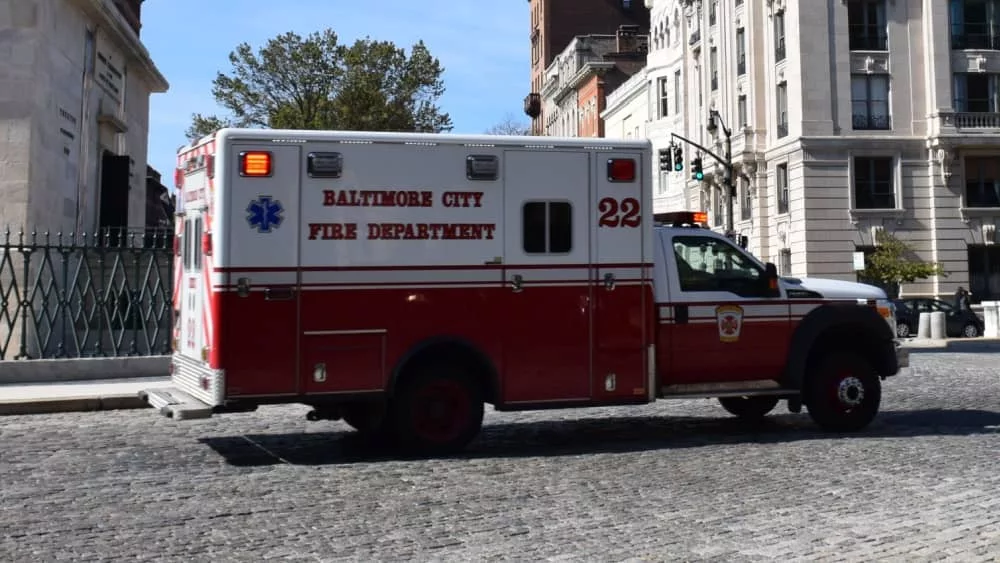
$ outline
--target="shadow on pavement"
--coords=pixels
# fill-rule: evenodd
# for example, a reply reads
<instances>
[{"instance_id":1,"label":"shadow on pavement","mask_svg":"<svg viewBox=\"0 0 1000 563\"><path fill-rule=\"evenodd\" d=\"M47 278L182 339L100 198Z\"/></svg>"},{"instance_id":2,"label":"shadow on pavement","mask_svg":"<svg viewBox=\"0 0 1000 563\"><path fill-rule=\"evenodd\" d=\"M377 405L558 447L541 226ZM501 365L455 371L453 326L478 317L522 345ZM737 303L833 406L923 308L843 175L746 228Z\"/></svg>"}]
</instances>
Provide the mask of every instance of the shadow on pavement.
<instances>
[{"instance_id":1,"label":"shadow on pavement","mask_svg":"<svg viewBox=\"0 0 1000 563\"><path fill-rule=\"evenodd\" d=\"M632 452L725 445L790 443L807 440L835 440L873 438L901 438L921 436L957 436L1000 433L1000 412L976 410L917 410L913 411L883 411L867 430L852 434L832 434L819 431L805 414L772 415L760 423L749 423L732 418L612 417L558 421L485 424L481 434L458 459L491 458L543 457ZM322 432L223 436L199 439L218 453L231 465L245 467L279 464L310 465L344 464L405 459L379 446L365 441L354 431Z\"/></svg>"}]
</instances>

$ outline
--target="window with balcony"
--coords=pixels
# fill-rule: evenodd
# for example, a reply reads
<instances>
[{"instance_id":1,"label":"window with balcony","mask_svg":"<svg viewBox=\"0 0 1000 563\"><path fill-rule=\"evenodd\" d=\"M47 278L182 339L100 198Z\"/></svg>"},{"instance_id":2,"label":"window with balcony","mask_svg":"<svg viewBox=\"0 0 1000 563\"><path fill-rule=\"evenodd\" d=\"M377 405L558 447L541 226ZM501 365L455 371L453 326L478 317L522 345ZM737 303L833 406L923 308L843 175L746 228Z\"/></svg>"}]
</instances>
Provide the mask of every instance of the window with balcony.
<instances>
[{"instance_id":1,"label":"window with balcony","mask_svg":"<svg viewBox=\"0 0 1000 563\"><path fill-rule=\"evenodd\" d=\"M966 207L1000 207L1000 156L971 156L964 159L964 166Z\"/></svg>"},{"instance_id":2,"label":"window with balcony","mask_svg":"<svg viewBox=\"0 0 1000 563\"><path fill-rule=\"evenodd\" d=\"M774 14L773 19L775 54L775 61L779 62L785 59L786 55L785 34L785 29L784 12L780 11Z\"/></svg>"},{"instance_id":3,"label":"window with balcony","mask_svg":"<svg viewBox=\"0 0 1000 563\"><path fill-rule=\"evenodd\" d=\"M853 162L853 183L854 209L896 209L894 161L892 157L854 157Z\"/></svg>"},{"instance_id":4,"label":"window with balcony","mask_svg":"<svg viewBox=\"0 0 1000 563\"><path fill-rule=\"evenodd\" d=\"M983 49L996 50L1000 49L1000 0L950 0L950 9L951 37L952 48L957 50L974 49Z\"/></svg>"},{"instance_id":5,"label":"window with balcony","mask_svg":"<svg viewBox=\"0 0 1000 563\"><path fill-rule=\"evenodd\" d=\"M667 77L661 77L657 79L658 105L658 118L662 119L668 116L669 112L668 89Z\"/></svg>"},{"instance_id":6,"label":"window with balcony","mask_svg":"<svg viewBox=\"0 0 1000 563\"><path fill-rule=\"evenodd\" d=\"M736 48L737 70L737 74L741 76L746 74L746 38L745 29L741 27L736 30Z\"/></svg>"},{"instance_id":7,"label":"window with balcony","mask_svg":"<svg viewBox=\"0 0 1000 563\"><path fill-rule=\"evenodd\" d=\"M851 78L852 100L852 125L854 130L887 130L891 128L891 123L889 109L889 75L852 74Z\"/></svg>"},{"instance_id":8,"label":"window with balcony","mask_svg":"<svg viewBox=\"0 0 1000 563\"><path fill-rule=\"evenodd\" d=\"M750 184L747 180L740 178L741 191L740 195L741 207L741 218L743 221L752 219L752 207L751 188Z\"/></svg>"},{"instance_id":9,"label":"window with balcony","mask_svg":"<svg viewBox=\"0 0 1000 563\"><path fill-rule=\"evenodd\" d=\"M853 51L884 51L888 49L887 36L886 0L849 0L848 7L849 49Z\"/></svg>"},{"instance_id":10,"label":"window with balcony","mask_svg":"<svg viewBox=\"0 0 1000 563\"><path fill-rule=\"evenodd\" d=\"M991 113L1000 111L998 102L1000 91L1000 81L997 74L985 73L954 73L954 97L953 104L956 112L985 113Z\"/></svg>"},{"instance_id":11,"label":"window with balcony","mask_svg":"<svg viewBox=\"0 0 1000 563\"><path fill-rule=\"evenodd\" d=\"M711 86L711 90L714 91L718 90L719 83L718 78L718 51L716 47L712 47L710 50L710 66Z\"/></svg>"},{"instance_id":12,"label":"window with balcony","mask_svg":"<svg viewBox=\"0 0 1000 563\"><path fill-rule=\"evenodd\" d=\"M787 214L789 209L788 164L778 164L775 169L776 206L778 214Z\"/></svg>"},{"instance_id":13,"label":"window with balcony","mask_svg":"<svg viewBox=\"0 0 1000 563\"><path fill-rule=\"evenodd\" d=\"M783 82L776 87L776 134L777 138L782 138L788 135L788 117L787 83Z\"/></svg>"},{"instance_id":14,"label":"window with balcony","mask_svg":"<svg viewBox=\"0 0 1000 563\"><path fill-rule=\"evenodd\" d=\"M737 103L737 127L744 127L748 125L747 102L747 95L739 95Z\"/></svg>"}]
</instances>

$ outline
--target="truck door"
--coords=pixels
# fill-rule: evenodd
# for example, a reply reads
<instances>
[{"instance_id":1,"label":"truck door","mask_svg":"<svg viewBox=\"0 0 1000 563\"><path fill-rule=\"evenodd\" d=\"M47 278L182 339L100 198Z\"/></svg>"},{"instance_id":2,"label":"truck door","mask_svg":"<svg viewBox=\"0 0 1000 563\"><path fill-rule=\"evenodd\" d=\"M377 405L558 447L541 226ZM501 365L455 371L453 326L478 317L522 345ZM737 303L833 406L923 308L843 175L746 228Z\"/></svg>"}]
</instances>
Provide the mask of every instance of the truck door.
<instances>
[{"instance_id":1,"label":"truck door","mask_svg":"<svg viewBox=\"0 0 1000 563\"><path fill-rule=\"evenodd\" d=\"M595 163L597 171L591 205L593 237L591 246L593 307L593 361L594 369L593 392L596 399L617 402L633 398L643 400L647 393L646 362L646 335L650 331L647 307L652 296L641 280L650 274L643 269L645 249L643 232L650 231L651 210L646 209L641 172L650 164L643 161L639 153L601 155L599 162Z\"/></svg>"},{"instance_id":2,"label":"truck door","mask_svg":"<svg viewBox=\"0 0 1000 563\"><path fill-rule=\"evenodd\" d=\"M501 329L503 336L503 393L505 403L524 403L585 400L591 399L590 345L591 289L589 281L590 237L588 195L591 189L590 153L507 150L504 154L504 239L505 319Z\"/></svg>"},{"instance_id":3,"label":"truck door","mask_svg":"<svg viewBox=\"0 0 1000 563\"><path fill-rule=\"evenodd\" d=\"M226 173L230 175L230 191L225 197L227 212L226 269L227 301L224 305L224 358L229 396L296 393L299 280L299 193L301 161L299 147L240 143L229 148Z\"/></svg>"},{"instance_id":4,"label":"truck door","mask_svg":"<svg viewBox=\"0 0 1000 563\"><path fill-rule=\"evenodd\" d=\"M737 381L778 378L786 360L790 338L790 305L785 297L769 297L764 269L734 244L723 238L701 234L692 229L691 234L676 234L661 239L670 245L662 249L668 262L669 282L673 319L671 331L672 362L669 379L672 384Z\"/></svg>"}]
</instances>

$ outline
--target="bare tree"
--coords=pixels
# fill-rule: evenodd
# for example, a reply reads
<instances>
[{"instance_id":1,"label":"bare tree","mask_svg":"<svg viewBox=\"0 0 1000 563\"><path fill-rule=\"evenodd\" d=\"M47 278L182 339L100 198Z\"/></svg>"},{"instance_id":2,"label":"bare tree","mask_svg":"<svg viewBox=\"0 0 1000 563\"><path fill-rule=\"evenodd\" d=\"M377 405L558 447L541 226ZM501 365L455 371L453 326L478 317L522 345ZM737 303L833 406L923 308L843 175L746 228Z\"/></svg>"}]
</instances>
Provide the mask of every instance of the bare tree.
<instances>
[{"instance_id":1,"label":"bare tree","mask_svg":"<svg viewBox=\"0 0 1000 563\"><path fill-rule=\"evenodd\" d=\"M517 120L513 113L508 113L503 120L486 130L486 134L497 135L522 135L520 136L530 135L530 125Z\"/></svg>"}]
</instances>

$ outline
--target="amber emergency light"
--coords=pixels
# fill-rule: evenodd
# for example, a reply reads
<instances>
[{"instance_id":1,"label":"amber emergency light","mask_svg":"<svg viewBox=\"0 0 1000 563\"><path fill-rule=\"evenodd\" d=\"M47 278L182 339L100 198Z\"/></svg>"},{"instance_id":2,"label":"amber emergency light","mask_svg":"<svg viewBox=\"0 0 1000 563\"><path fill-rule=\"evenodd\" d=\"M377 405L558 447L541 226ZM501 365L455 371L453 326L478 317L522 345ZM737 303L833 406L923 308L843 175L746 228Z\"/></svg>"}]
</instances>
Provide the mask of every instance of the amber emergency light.
<instances>
[{"instance_id":1,"label":"amber emergency light","mask_svg":"<svg viewBox=\"0 0 1000 563\"><path fill-rule=\"evenodd\" d=\"M268 177L272 175L272 156L270 152L266 151L248 151L240 153L240 175L246 177Z\"/></svg>"}]
</instances>

